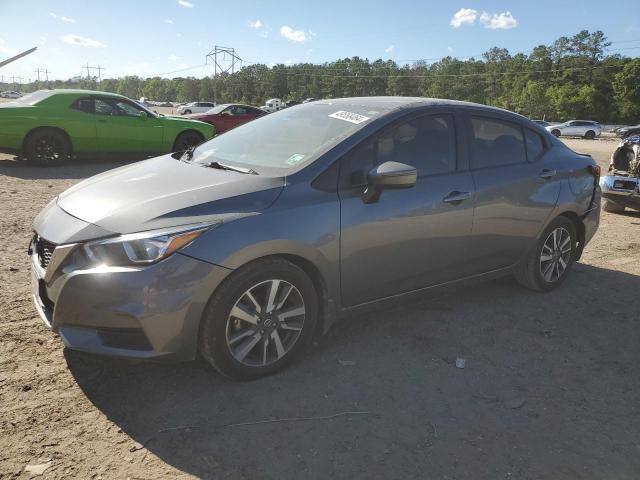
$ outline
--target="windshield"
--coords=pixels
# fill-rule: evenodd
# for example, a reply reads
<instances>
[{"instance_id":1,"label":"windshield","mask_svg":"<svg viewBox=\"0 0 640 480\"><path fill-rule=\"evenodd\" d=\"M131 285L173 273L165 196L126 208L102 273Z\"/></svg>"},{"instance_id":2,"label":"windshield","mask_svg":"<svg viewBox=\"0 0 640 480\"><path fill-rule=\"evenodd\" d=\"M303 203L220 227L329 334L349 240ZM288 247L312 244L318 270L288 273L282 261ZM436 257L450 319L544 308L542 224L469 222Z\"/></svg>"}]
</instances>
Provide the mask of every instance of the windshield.
<instances>
[{"instance_id":1,"label":"windshield","mask_svg":"<svg viewBox=\"0 0 640 480\"><path fill-rule=\"evenodd\" d=\"M314 160L317 154L358 130L378 116L380 112L367 110L365 106L355 106L342 104L314 103L290 108L261 117L216 137L197 148L194 155L194 162L201 163L219 162L223 164L252 168L259 173L266 171L274 172L278 174L287 174Z\"/></svg>"},{"instance_id":2,"label":"windshield","mask_svg":"<svg viewBox=\"0 0 640 480\"><path fill-rule=\"evenodd\" d=\"M219 105L207 111L206 113L211 114L218 114L220 113L227 108L228 108L229 105L225 104L223 105Z\"/></svg>"}]
</instances>

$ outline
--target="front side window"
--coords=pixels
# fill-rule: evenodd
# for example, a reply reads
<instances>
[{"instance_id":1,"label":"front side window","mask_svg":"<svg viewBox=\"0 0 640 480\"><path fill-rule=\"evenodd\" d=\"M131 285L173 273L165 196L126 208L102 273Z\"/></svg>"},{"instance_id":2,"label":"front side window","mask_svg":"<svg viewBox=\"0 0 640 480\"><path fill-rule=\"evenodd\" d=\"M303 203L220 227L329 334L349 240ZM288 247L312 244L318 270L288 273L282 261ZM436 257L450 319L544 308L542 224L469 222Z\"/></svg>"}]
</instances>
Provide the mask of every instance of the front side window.
<instances>
[{"instance_id":1,"label":"front side window","mask_svg":"<svg viewBox=\"0 0 640 480\"><path fill-rule=\"evenodd\" d=\"M99 115L122 116L138 117L142 111L146 113L145 110L130 103L123 100L102 98L95 98L95 113Z\"/></svg>"},{"instance_id":2,"label":"front side window","mask_svg":"<svg viewBox=\"0 0 640 480\"><path fill-rule=\"evenodd\" d=\"M471 151L471 168L475 169L491 167L497 167L526 162L526 155L522 128L517 124L505 121L483 117L472 117L473 141Z\"/></svg>"},{"instance_id":3,"label":"front side window","mask_svg":"<svg viewBox=\"0 0 640 480\"><path fill-rule=\"evenodd\" d=\"M363 183L367 173L374 167L388 161L400 162L415 167L418 171L418 176L426 176L447 173L454 171L456 166L456 152L454 120L452 115L441 114L439 115L429 115L410 120L390 128L352 150L343 160L343 185L351 185Z\"/></svg>"}]
</instances>

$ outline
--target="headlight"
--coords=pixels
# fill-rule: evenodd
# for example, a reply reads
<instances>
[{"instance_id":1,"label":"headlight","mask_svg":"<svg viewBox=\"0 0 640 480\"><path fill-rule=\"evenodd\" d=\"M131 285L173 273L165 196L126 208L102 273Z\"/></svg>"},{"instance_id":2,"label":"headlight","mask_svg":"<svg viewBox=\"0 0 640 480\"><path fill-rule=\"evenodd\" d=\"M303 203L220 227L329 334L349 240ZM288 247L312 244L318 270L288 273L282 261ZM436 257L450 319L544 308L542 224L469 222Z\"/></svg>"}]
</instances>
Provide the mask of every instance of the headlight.
<instances>
[{"instance_id":1,"label":"headlight","mask_svg":"<svg viewBox=\"0 0 640 480\"><path fill-rule=\"evenodd\" d=\"M119 266L135 264L149 264L157 262L169 256L188 245L204 232L216 226L216 224L201 224L184 227L186 226L124 235L118 237L86 243L82 248L91 262L96 265L102 265Z\"/></svg>"}]
</instances>

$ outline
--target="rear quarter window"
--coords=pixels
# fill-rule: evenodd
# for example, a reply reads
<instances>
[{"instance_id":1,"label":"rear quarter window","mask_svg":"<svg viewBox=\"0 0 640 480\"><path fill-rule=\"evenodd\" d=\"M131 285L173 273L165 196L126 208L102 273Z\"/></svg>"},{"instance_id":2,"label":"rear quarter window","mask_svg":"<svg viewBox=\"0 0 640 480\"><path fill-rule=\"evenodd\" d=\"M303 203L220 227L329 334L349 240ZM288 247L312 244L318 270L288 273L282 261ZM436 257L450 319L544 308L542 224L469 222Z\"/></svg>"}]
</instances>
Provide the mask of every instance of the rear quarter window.
<instances>
[{"instance_id":1,"label":"rear quarter window","mask_svg":"<svg viewBox=\"0 0 640 480\"><path fill-rule=\"evenodd\" d=\"M527 157L528 161L533 162L539 159L543 155L545 148L545 144L542 136L535 132L531 130L525 128L525 134Z\"/></svg>"}]
</instances>

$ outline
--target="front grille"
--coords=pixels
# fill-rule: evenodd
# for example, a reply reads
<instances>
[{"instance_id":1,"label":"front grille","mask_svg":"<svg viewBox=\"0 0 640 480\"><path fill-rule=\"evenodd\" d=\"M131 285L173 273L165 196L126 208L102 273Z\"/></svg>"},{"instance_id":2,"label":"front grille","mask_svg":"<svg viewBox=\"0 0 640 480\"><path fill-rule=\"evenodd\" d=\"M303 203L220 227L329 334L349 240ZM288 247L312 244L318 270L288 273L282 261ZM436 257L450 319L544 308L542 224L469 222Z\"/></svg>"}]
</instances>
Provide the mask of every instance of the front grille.
<instances>
[{"instance_id":1,"label":"front grille","mask_svg":"<svg viewBox=\"0 0 640 480\"><path fill-rule=\"evenodd\" d=\"M50 262L52 254L56 247L56 245L44 239L36 234L33 241L33 248L36 253L41 267L46 269Z\"/></svg>"}]
</instances>

